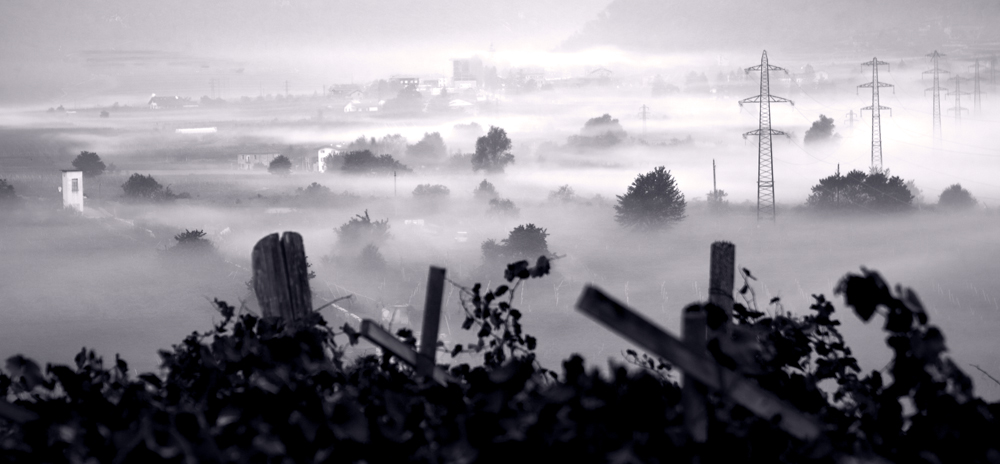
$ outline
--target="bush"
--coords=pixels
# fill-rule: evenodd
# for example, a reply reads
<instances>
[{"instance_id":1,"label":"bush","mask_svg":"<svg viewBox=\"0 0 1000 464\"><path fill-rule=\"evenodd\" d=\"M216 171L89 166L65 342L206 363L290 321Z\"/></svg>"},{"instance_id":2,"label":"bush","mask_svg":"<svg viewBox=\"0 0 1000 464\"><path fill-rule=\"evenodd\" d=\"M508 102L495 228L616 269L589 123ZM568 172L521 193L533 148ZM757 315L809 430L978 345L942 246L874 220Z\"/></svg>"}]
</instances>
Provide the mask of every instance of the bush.
<instances>
[{"instance_id":1,"label":"bush","mask_svg":"<svg viewBox=\"0 0 1000 464\"><path fill-rule=\"evenodd\" d=\"M12 204L17 201L17 196L13 185L9 184L7 180L0 178L0 205L8 204Z\"/></svg>"},{"instance_id":2,"label":"bush","mask_svg":"<svg viewBox=\"0 0 1000 464\"><path fill-rule=\"evenodd\" d=\"M344 157L344 161L341 169L346 172L360 174L390 174L394 172L412 172L409 168L403 164L395 160L392 156L387 154L379 156L375 156L372 152L365 150L360 152L356 151L347 153Z\"/></svg>"},{"instance_id":3,"label":"bush","mask_svg":"<svg viewBox=\"0 0 1000 464\"><path fill-rule=\"evenodd\" d=\"M215 247L210 240L205 238L206 234L203 230L186 230L182 233L175 235L174 238L177 242L170 250L176 253L186 253L199 254L214 251Z\"/></svg>"},{"instance_id":4,"label":"bush","mask_svg":"<svg viewBox=\"0 0 1000 464\"><path fill-rule=\"evenodd\" d=\"M362 244L381 244L390 238L388 219L372 221L366 209L363 216L357 215L335 230L338 236L338 239L343 246L352 247L356 247Z\"/></svg>"},{"instance_id":5,"label":"bush","mask_svg":"<svg viewBox=\"0 0 1000 464\"><path fill-rule=\"evenodd\" d=\"M74 168L81 171L85 177L95 177L101 175L105 171L106 167L104 163L96 153L86 151L82 151L72 162Z\"/></svg>"},{"instance_id":6,"label":"bush","mask_svg":"<svg viewBox=\"0 0 1000 464\"><path fill-rule=\"evenodd\" d=\"M283 155L280 155L271 161L268 167L268 172L275 175L286 175L290 174L292 166L291 162L288 158Z\"/></svg>"},{"instance_id":7,"label":"bush","mask_svg":"<svg viewBox=\"0 0 1000 464\"><path fill-rule=\"evenodd\" d=\"M961 210L970 209L976 206L977 202L968 190L962 188L960 184L954 184L946 189L939 195L938 206L943 209L956 210Z\"/></svg>"},{"instance_id":8,"label":"bush","mask_svg":"<svg viewBox=\"0 0 1000 464\"><path fill-rule=\"evenodd\" d=\"M373 244L368 244L362 249L355 262L355 267L359 270L367 272L381 272L385 270L387 266L386 260L380 252L378 247Z\"/></svg>"},{"instance_id":9,"label":"bush","mask_svg":"<svg viewBox=\"0 0 1000 464\"><path fill-rule=\"evenodd\" d=\"M558 189L549 193L548 200L554 202L556 201L565 203L578 201L580 198L575 193L575 192L571 186L567 184L559 187Z\"/></svg>"},{"instance_id":10,"label":"bush","mask_svg":"<svg viewBox=\"0 0 1000 464\"><path fill-rule=\"evenodd\" d=\"M490 239L482 243L481 248L484 257L488 264L492 264L499 260L511 260L537 257L550 255L546 239L548 235L547 231L532 224L518 226L509 232L508 237L499 242Z\"/></svg>"},{"instance_id":11,"label":"bush","mask_svg":"<svg viewBox=\"0 0 1000 464\"><path fill-rule=\"evenodd\" d=\"M581 135L576 135L569 137L567 144L572 147L589 148L604 148L613 146L619 144L627 138L627 134L617 119L613 119L609 114L605 114L599 117L589 119L585 124L581 131Z\"/></svg>"},{"instance_id":12,"label":"bush","mask_svg":"<svg viewBox=\"0 0 1000 464\"><path fill-rule=\"evenodd\" d=\"M169 187L165 188L161 185L150 175L143 175L136 173L130 176L122 186L125 198L131 200L163 201L171 200L176 196L170 191Z\"/></svg>"},{"instance_id":13,"label":"bush","mask_svg":"<svg viewBox=\"0 0 1000 464\"><path fill-rule=\"evenodd\" d=\"M615 219L622 226L637 230L651 230L666 227L683 219L686 206L684 195L678 190L675 180L664 167L660 166L645 174L640 174L630 186L625 194L617 196L618 202L615 206L616 215Z\"/></svg>"},{"instance_id":14,"label":"bush","mask_svg":"<svg viewBox=\"0 0 1000 464\"><path fill-rule=\"evenodd\" d=\"M502 173L507 165L514 162L514 155L510 153L512 143L503 129L497 127L491 126L487 134L477 140L475 153L471 159L473 171L483 170L487 172L493 172Z\"/></svg>"},{"instance_id":15,"label":"bush","mask_svg":"<svg viewBox=\"0 0 1000 464\"><path fill-rule=\"evenodd\" d=\"M725 198L729 195L723 190L715 190L706 194L707 198L707 203L709 211L716 212L723 211L729 206L729 202Z\"/></svg>"},{"instance_id":16,"label":"bush","mask_svg":"<svg viewBox=\"0 0 1000 464\"><path fill-rule=\"evenodd\" d=\"M477 187L473 192L475 198L481 200L488 199L492 199L498 197L498 192L493 184L484 179Z\"/></svg>"},{"instance_id":17,"label":"bush","mask_svg":"<svg viewBox=\"0 0 1000 464\"><path fill-rule=\"evenodd\" d=\"M446 186L438 184L433 185L429 184L420 184L413 190L412 195L416 198L432 199L437 198L443 198L449 196L450 191Z\"/></svg>"},{"instance_id":18,"label":"bush","mask_svg":"<svg viewBox=\"0 0 1000 464\"><path fill-rule=\"evenodd\" d=\"M875 212L895 212L909 210L912 206L913 196L904 181L896 176L891 176L888 170L882 171L875 169L868 174L858 170L853 170L842 176L838 173L820 180L819 184L812 187L812 193L807 201L807 206L822 211Z\"/></svg>"},{"instance_id":19,"label":"bush","mask_svg":"<svg viewBox=\"0 0 1000 464\"><path fill-rule=\"evenodd\" d=\"M516 218L519 214L519 210L511 200L497 197L490 200L489 203L489 209L487 212L488 215Z\"/></svg>"}]
</instances>

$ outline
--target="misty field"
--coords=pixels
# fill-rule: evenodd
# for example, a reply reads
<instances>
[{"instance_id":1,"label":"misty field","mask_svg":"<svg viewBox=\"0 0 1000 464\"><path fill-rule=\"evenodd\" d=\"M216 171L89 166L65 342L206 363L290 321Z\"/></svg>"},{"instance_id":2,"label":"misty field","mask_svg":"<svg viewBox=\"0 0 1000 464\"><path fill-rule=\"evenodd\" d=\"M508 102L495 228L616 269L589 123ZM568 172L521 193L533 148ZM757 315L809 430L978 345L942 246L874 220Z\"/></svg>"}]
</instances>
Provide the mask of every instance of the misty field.
<instances>
[{"instance_id":1,"label":"misty field","mask_svg":"<svg viewBox=\"0 0 1000 464\"><path fill-rule=\"evenodd\" d=\"M737 266L752 270L759 305L780 298L769 310L805 314L814 294L831 295L840 277L863 266L880 271L888 282L914 288L945 335L956 362L974 378L978 392L988 400L1000 399L1000 387L971 366L1000 374L1000 308L995 276L1000 275L1000 216L994 207L954 214L923 207L904 214L820 215L801 206L818 178L867 165L866 133L847 133L838 146L804 149L796 139L775 142L778 223L757 223L755 212L755 145L739 138L739 130L754 127L756 115L727 99L661 100L664 114L701 105L684 116L648 120L648 142L605 150L570 150L560 147L588 118L606 113L630 115L623 123L635 138L643 131L633 115L634 105L567 94L551 103L529 97L497 116L487 114L429 121L330 118L324 122L263 120L260 113L125 113L118 119L57 120L45 115L5 115L0 178L7 177L22 197L19 207L0 216L0 357L22 352L42 361L68 362L83 345L109 356L119 352L139 371L156 369L157 352L218 318L211 299L256 307L248 287L250 249L265 234L289 230L302 233L316 279L311 281L316 305L350 294L342 306L358 315L417 328L428 265L445 266L451 281L469 287L476 282L497 286L503 267L483 263L481 242L502 239L518 224L534 224L547 230L549 250L558 255L551 275L520 288L514 302L524 313L525 329L538 337L541 364L554 368L573 352L599 365L631 346L575 311L574 304L584 284L593 283L677 334L684 305L707 299L709 244L720 239L736 244ZM321 140L346 140L403 133L412 144L425 132L440 131L452 149L470 153L472 144L453 135L452 125L475 120L505 128L513 139L516 162L505 174L484 176L469 169L402 158L416 172L396 177L296 171L285 177L234 170L235 153L318 146ZM660 164L671 170L688 201L687 218L669 229L651 234L629 233L614 222L614 203L636 176ZM94 150L121 170L87 182L88 212L81 216L59 210L58 173L83 149ZM887 149L886 164L922 189L930 204L959 167L934 160L924 141L897 132L888 136L917 141L922 148L908 147L906 158ZM391 237L378 247L385 267L361 269L360 250L339 245L335 229L365 211L374 220L388 219ZM891 357L880 329L861 323L836 297L838 317L864 369L881 369ZM150 174L177 193L188 193L190 198L159 204L123 202L120 187L130 173ZM174 236L186 230L204 230L217 249L213 257L173 257ZM446 343L470 341L474 334L462 333L458 289L447 287L442 333ZM473 190L485 177L520 210L517 217L490 215L486 201L473 197ZM975 158L977 164L963 172L964 183L984 202L999 195L988 179L990 159ZM779 116L792 120L800 135L822 107L812 96ZM718 162L718 186L729 193L730 206L721 212L710 211L703 200L712 187L711 160ZM420 184L444 184L452 193L441 199L416 199L411 193ZM172 129L206 124L220 126L220 135L184 137ZM329 196L311 197L306 190L314 182L331 190ZM333 308L322 312L333 321L355 322ZM961 129L974 134L984 122L969 122ZM568 185L573 195L551 195ZM909 124L905 113L891 124Z\"/></svg>"}]
</instances>

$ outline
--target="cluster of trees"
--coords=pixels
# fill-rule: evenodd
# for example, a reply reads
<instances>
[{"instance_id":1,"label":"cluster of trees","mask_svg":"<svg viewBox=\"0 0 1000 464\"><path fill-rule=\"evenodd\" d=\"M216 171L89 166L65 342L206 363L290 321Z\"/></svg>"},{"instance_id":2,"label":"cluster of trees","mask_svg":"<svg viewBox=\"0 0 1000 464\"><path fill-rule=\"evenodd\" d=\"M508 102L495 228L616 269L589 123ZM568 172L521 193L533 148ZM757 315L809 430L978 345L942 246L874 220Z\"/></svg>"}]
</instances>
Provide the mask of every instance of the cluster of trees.
<instances>
[{"instance_id":1,"label":"cluster of trees","mask_svg":"<svg viewBox=\"0 0 1000 464\"><path fill-rule=\"evenodd\" d=\"M617 145L627 139L627 134L617 119L612 118L608 113L598 117L592 118L585 122L580 135L569 136L567 142L568 147L583 148L606 148Z\"/></svg>"},{"instance_id":2,"label":"cluster of trees","mask_svg":"<svg viewBox=\"0 0 1000 464\"><path fill-rule=\"evenodd\" d=\"M525 225L519 225L509 232L508 237L498 241L494 239L488 239L481 244L481 251L486 265L494 265L503 261L514 261L539 256L547 256L551 254L548 248L547 239L548 235L547 230L529 223Z\"/></svg>"},{"instance_id":3,"label":"cluster of trees","mask_svg":"<svg viewBox=\"0 0 1000 464\"><path fill-rule=\"evenodd\" d=\"M0 178L0 205L7 205L12 204L17 201L17 196L13 185L10 184L6 179Z\"/></svg>"}]
</instances>

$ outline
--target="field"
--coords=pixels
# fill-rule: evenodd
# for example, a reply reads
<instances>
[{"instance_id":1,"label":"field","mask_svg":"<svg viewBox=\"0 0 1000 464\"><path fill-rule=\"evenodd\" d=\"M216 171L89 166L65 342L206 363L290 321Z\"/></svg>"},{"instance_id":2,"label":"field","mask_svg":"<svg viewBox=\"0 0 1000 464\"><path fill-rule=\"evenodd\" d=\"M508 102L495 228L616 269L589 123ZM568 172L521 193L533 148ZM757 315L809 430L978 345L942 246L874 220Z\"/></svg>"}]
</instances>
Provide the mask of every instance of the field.
<instances>
[{"instance_id":1,"label":"field","mask_svg":"<svg viewBox=\"0 0 1000 464\"><path fill-rule=\"evenodd\" d=\"M396 311L394 326L414 312L398 306L421 306L427 265L441 265L456 284L499 284L502 269L483 268L479 246L485 239L503 239L515 225L531 223L547 229L549 249L558 255L552 276L529 282L514 301L525 313L524 328L539 338L542 364L552 367L576 351L598 366L630 346L573 310L582 286L592 282L677 334L682 307L707 298L709 244L719 239L736 243L737 265L753 271L759 304L780 296L780 309L805 315L813 293L831 296L838 279L862 266L880 271L889 282L914 288L946 336L953 357L973 378L979 393L993 402L1000 398L1000 387L971 366L1000 375L1000 291L996 290L1000 251L995 157L968 155L968 165L936 160L916 122L920 114L903 112L886 128L886 148L895 140L916 147L886 150L886 162L894 173L917 182L929 203L957 176L987 206L968 213L947 213L927 207L899 215L822 216L801 207L812 185L835 170L864 169L868 158L865 130L844 134L840 145L823 149L802 147L801 135L818 113L857 105L853 98L826 101L817 93L791 109L772 110L791 123L796 140L775 143L779 206L777 224L758 223L754 212L756 146L739 138L739 131L754 129L756 114L727 98L682 96L657 103L668 116L648 121L647 143L580 152L551 148L579 130L585 120L606 112L619 116L633 138L644 138L634 115L643 95L625 90L616 98L563 93L503 103L500 113L402 120L329 116L321 122L308 119L321 103L305 102L298 106L160 113L134 111L104 119L21 112L4 114L0 142L0 178L8 178L23 198L18 208L0 215L0 357L23 353L43 361L68 362L83 345L109 356L120 352L139 372L157 367L157 351L214 320L211 298L254 305L247 287L250 250L267 233L291 230L302 233L317 277L312 282L316 306L346 293L356 296L343 306L363 317L381 318L383 308ZM486 204L471 194L484 175L402 159L416 172L396 178L299 172L283 178L259 171L239 172L231 168L237 152L311 146L401 132L412 144L425 132L440 131L451 148L469 152L473 147L452 137L452 125L472 121L506 128L514 142L515 166L488 179L521 210L518 218L489 217ZM630 233L615 224L613 204L635 176L659 164L671 169L688 200L687 219L655 235ZM58 169L66 169L76 152L92 149L124 171L87 183L88 212L81 217L59 210ZM381 272L355 269L357 251L339 248L334 230L364 210L374 219L389 219L391 238L379 248L388 265ZM881 369L891 356L876 320L865 326L835 298L844 332L865 369ZM132 171L147 174L192 198L163 204L138 204L121 201L119 186ZM218 248L218 261L171 260L172 236L187 229L203 229ZM460 329L459 291L448 290L442 334L449 342L470 340ZM712 187L711 159L717 160L719 186L729 192L730 209L711 214L702 200ZM450 197L435 203L410 196L417 184L446 184ZM327 200L309 199L296 190L316 182L341 195ZM175 127L219 126L218 135L188 137L173 133ZM899 104L911 109L923 104L914 90L918 82L900 90ZM991 122L979 120L954 129L976 136ZM577 194L570 202L548 197L564 184ZM983 154L983 149L945 144L945 150ZM971 144L996 150L995 141L972 137ZM347 321L338 311L326 309L328 318Z\"/></svg>"}]
</instances>

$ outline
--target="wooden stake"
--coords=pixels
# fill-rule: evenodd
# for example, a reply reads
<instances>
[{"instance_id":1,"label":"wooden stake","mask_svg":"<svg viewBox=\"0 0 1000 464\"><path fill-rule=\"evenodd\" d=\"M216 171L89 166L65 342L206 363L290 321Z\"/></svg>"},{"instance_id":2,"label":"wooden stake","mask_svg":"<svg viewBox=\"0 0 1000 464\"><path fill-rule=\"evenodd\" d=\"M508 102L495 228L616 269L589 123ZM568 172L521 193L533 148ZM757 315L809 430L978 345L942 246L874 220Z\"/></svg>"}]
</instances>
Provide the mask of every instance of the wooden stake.
<instances>
[{"instance_id":1,"label":"wooden stake","mask_svg":"<svg viewBox=\"0 0 1000 464\"><path fill-rule=\"evenodd\" d=\"M264 317L276 317L291 321L297 320L312 311L311 294L308 279L308 272L304 247L301 235L295 232L284 232L280 239L277 233L271 234L259 240L252 250L252 265L253 287Z\"/></svg>"},{"instance_id":2,"label":"wooden stake","mask_svg":"<svg viewBox=\"0 0 1000 464\"><path fill-rule=\"evenodd\" d=\"M707 440L708 419L706 401L702 386L692 375L685 373L683 378L682 391L682 403L685 426L694 442L703 443ZM682 334L684 346L693 353L705 356L707 343L707 320L705 310L699 305L692 305L684 310L682 322Z\"/></svg>"},{"instance_id":3,"label":"wooden stake","mask_svg":"<svg viewBox=\"0 0 1000 464\"><path fill-rule=\"evenodd\" d=\"M575 306L580 310L643 349L665 359L708 387L721 393L760 417L773 422L789 434L803 440L812 441L821 435L822 427L819 422L738 374L717 364L710 358L690 350L680 341L623 305L609 297L595 287L587 286Z\"/></svg>"},{"instance_id":4,"label":"wooden stake","mask_svg":"<svg viewBox=\"0 0 1000 464\"><path fill-rule=\"evenodd\" d=\"M421 355L416 352L403 343L390 333L379 327L377 323L369 319L362 320L361 328L359 332L361 336L391 353L414 368L418 368L421 363L420 359ZM454 382L455 380L446 372L441 368L434 365L430 372L429 377L439 384L446 385L449 381Z\"/></svg>"},{"instance_id":5,"label":"wooden stake","mask_svg":"<svg viewBox=\"0 0 1000 464\"><path fill-rule=\"evenodd\" d=\"M421 357L428 361L430 366L435 366L437 345L446 269L431 266L429 270L420 345L419 347ZM418 366L422 374L426 375L429 371L428 366Z\"/></svg>"},{"instance_id":6,"label":"wooden stake","mask_svg":"<svg viewBox=\"0 0 1000 464\"><path fill-rule=\"evenodd\" d=\"M719 241L711 244L709 302L725 310L727 315L727 321L732 318L734 300L733 295L735 260L735 244Z\"/></svg>"}]
</instances>

